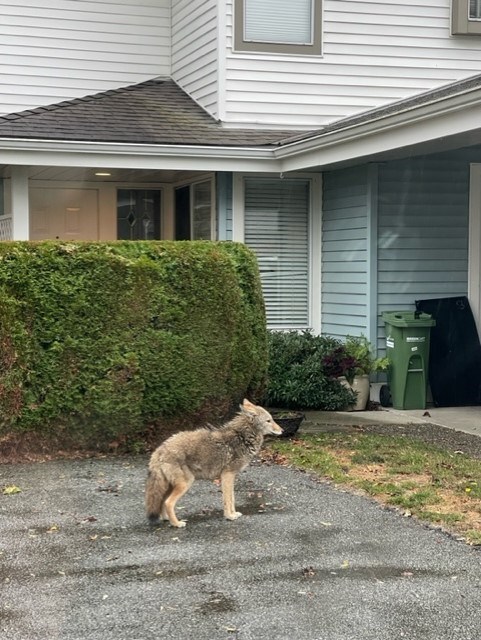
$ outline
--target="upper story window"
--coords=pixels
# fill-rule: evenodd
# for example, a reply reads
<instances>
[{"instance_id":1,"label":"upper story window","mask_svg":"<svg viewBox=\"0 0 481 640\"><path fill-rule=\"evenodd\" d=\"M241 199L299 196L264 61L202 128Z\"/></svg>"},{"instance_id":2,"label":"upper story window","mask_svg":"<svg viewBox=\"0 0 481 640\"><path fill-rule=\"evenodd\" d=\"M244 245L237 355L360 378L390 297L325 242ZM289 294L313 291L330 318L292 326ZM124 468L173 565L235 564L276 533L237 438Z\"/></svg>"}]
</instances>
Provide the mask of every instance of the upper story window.
<instances>
[{"instance_id":1,"label":"upper story window","mask_svg":"<svg viewBox=\"0 0 481 640\"><path fill-rule=\"evenodd\" d=\"M296 54L317 55L321 54L322 0L236 0L235 5L234 45L236 51L248 51L287 54Z\"/></svg>"},{"instance_id":2,"label":"upper story window","mask_svg":"<svg viewBox=\"0 0 481 640\"><path fill-rule=\"evenodd\" d=\"M456 35L481 35L481 0L452 0L452 33Z\"/></svg>"}]
</instances>

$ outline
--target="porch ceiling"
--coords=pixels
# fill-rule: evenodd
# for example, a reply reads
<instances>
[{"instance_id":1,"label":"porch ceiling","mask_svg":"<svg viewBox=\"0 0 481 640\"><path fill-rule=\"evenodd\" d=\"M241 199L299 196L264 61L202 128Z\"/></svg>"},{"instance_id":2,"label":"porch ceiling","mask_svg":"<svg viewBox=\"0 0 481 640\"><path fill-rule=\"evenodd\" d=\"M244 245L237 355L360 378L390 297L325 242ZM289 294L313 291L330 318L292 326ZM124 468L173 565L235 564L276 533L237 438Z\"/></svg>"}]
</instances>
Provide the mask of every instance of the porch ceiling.
<instances>
[{"instance_id":1,"label":"porch ceiling","mask_svg":"<svg viewBox=\"0 0 481 640\"><path fill-rule=\"evenodd\" d=\"M173 183L187 181L197 174L191 171L157 170L113 169L104 166L92 168L33 166L28 169L30 180L49 181L77 182L148 183ZM0 176L6 178L10 177L11 169L10 165L0 165ZM110 173L110 176L100 176L95 173Z\"/></svg>"}]
</instances>

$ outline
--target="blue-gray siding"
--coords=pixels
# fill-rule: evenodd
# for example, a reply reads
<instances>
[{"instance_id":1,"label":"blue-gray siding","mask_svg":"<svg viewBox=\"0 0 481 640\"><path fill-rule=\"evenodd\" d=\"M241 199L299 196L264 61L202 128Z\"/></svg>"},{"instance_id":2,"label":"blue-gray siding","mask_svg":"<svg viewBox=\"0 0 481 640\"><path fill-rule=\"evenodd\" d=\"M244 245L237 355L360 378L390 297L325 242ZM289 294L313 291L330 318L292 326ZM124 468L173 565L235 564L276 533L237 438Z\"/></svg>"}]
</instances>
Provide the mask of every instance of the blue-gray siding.
<instances>
[{"instance_id":1,"label":"blue-gray siding","mask_svg":"<svg viewBox=\"0 0 481 640\"><path fill-rule=\"evenodd\" d=\"M384 311L399 309L413 309L417 299L433 298L467 294L468 268L469 156L475 157L476 150L469 152L454 152L414 158L383 164L379 168L378 205L378 298L379 346L384 347L384 329L380 314Z\"/></svg>"},{"instance_id":2,"label":"blue-gray siding","mask_svg":"<svg viewBox=\"0 0 481 640\"><path fill-rule=\"evenodd\" d=\"M232 240L233 236L233 217L232 194L233 190L232 185L232 173L228 172L219 172L216 176L217 204L217 240Z\"/></svg>"},{"instance_id":3,"label":"blue-gray siding","mask_svg":"<svg viewBox=\"0 0 481 640\"><path fill-rule=\"evenodd\" d=\"M364 166L350 169L324 173L323 181L322 242L321 291L321 311L322 333L342 338L349 334L368 334L368 269L369 259L368 236L368 168Z\"/></svg>"},{"instance_id":4,"label":"blue-gray siding","mask_svg":"<svg viewBox=\"0 0 481 640\"><path fill-rule=\"evenodd\" d=\"M381 315L383 311L414 308L415 300L468 294L469 181L470 162L481 162L481 146L439 153L324 173L322 244L322 332L342 338L347 334L365 333L380 349L384 348L384 328Z\"/></svg>"}]
</instances>

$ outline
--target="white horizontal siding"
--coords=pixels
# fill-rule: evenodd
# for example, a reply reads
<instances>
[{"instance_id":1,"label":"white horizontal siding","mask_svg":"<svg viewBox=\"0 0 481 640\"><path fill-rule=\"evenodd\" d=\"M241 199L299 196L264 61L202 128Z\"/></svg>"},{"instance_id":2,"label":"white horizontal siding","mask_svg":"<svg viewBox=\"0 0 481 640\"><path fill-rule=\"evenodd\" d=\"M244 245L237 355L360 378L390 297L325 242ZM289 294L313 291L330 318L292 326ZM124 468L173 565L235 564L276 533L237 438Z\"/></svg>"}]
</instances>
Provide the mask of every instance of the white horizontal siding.
<instances>
[{"instance_id":1,"label":"white horizontal siding","mask_svg":"<svg viewBox=\"0 0 481 640\"><path fill-rule=\"evenodd\" d=\"M213 0L172 0L172 78L202 106L214 116L218 117L218 28L217 2Z\"/></svg>"},{"instance_id":2,"label":"white horizontal siding","mask_svg":"<svg viewBox=\"0 0 481 640\"><path fill-rule=\"evenodd\" d=\"M250 125L307 127L320 126L332 120L413 95L479 72L481 65L481 37L450 36L450 0L425 0L421 3L407 3L396 0L381 0L374 2L359 0L323 0L323 56L288 56L257 53L234 53L232 49L232 0L227 1L227 40L225 118L227 122Z\"/></svg>"},{"instance_id":3,"label":"white horizontal siding","mask_svg":"<svg viewBox=\"0 0 481 640\"><path fill-rule=\"evenodd\" d=\"M0 113L7 113L35 107L136 83L158 76L170 76L170 0L118 0L112 1L52 0L47 4L42 0L11 0L0 5Z\"/></svg>"}]
</instances>

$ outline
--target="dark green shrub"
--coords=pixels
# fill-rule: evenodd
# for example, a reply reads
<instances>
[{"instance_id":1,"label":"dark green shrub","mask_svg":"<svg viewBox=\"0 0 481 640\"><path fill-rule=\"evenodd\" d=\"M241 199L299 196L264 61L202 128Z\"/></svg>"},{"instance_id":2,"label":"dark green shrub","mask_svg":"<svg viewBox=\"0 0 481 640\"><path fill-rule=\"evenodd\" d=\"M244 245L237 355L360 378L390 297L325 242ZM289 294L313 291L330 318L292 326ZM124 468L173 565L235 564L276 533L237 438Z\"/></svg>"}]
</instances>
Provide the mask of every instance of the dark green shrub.
<instances>
[{"instance_id":1,"label":"dark green shrub","mask_svg":"<svg viewBox=\"0 0 481 640\"><path fill-rule=\"evenodd\" d=\"M195 413L202 406L237 401L245 394L255 395L264 383L267 364L265 317L256 260L244 244L205 242L150 242L78 243L46 242L42 243L0 243L0 430L33 430L44 433L72 432L80 443L106 441L120 435L139 433L146 425L161 418Z\"/></svg>"},{"instance_id":2,"label":"dark green shrub","mask_svg":"<svg viewBox=\"0 0 481 640\"><path fill-rule=\"evenodd\" d=\"M344 374L340 369L333 374L331 355L335 354L336 366L344 357L347 363L347 355L341 342L331 337L317 336L309 331L289 331L285 332L268 332L269 357L268 382L264 401L269 405L291 408L328 410L341 410L354 402L355 394L341 385L335 376Z\"/></svg>"}]
</instances>

